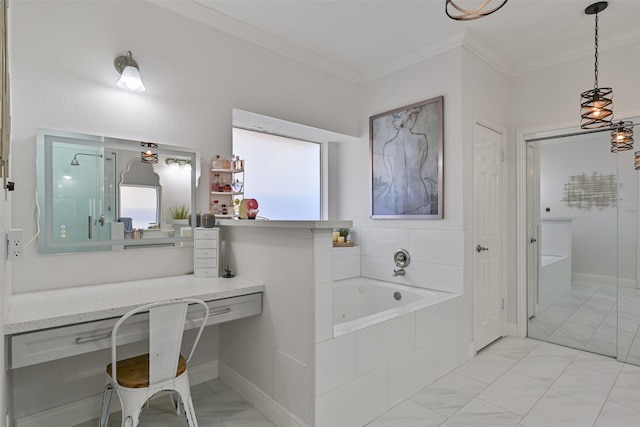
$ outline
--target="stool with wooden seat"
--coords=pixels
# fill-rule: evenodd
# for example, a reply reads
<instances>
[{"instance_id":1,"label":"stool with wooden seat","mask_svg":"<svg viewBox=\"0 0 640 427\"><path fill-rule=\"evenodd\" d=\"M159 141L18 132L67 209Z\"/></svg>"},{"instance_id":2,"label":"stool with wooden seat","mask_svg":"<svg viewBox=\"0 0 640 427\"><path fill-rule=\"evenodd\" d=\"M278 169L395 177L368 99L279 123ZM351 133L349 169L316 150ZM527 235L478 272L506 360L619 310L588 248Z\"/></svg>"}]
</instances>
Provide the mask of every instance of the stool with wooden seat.
<instances>
[{"instance_id":1,"label":"stool with wooden seat","mask_svg":"<svg viewBox=\"0 0 640 427\"><path fill-rule=\"evenodd\" d=\"M122 409L122 427L134 427L138 425L140 414L144 405L152 396L161 391L169 391L177 414L179 415L181 403L190 427L198 427L191 396L187 368L188 362L191 358L199 340L209 314L209 308L205 302L195 299L181 299L147 304L133 309L120 318L113 328L111 338L112 363L107 366L107 378L103 398L102 410L99 427L107 426L112 395L114 391L118 394ZM149 311L149 353L118 361L116 344L118 328L132 315ZM183 357L180 352L186 317L189 303L204 306L204 311L195 341L187 358Z\"/></svg>"}]
</instances>

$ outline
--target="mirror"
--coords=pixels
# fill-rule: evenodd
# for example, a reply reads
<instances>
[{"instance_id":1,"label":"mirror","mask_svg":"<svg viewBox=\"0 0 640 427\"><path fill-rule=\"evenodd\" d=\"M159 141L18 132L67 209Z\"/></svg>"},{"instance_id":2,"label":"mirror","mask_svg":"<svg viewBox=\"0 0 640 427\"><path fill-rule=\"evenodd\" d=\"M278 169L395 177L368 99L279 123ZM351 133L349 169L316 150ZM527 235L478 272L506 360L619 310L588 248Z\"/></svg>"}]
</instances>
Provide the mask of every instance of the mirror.
<instances>
[{"instance_id":1,"label":"mirror","mask_svg":"<svg viewBox=\"0 0 640 427\"><path fill-rule=\"evenodd\" d=\"M107 137L39 129L37 138L39 227L38 252L44 254L121 250L145 247L178 246L192 238L188 222L196 224L196 188L199 175L199 157L197 152L181 147L159 144L157 148L141 147L141 142ZM169 215L177 207L190 216L176 221ZM141 158L157 160L154 164L142 162Z\"/></svg>"}]
</instances>

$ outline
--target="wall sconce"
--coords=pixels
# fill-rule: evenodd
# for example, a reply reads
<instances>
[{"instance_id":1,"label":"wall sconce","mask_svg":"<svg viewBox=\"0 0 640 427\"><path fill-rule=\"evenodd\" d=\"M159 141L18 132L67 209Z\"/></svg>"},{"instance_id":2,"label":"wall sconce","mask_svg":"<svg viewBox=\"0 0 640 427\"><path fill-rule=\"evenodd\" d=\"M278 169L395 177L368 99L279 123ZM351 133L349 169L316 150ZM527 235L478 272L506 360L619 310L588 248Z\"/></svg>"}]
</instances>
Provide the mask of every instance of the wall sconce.
<instances>
[{"instance_id":1,"label":"wall sconce","mask_svg":"<svg viewBox=\"0 0 640 427\"><path fill-rule=\"evenodd\" d=\"M172 167L177 167L182 168L187 167L191 168L191 160L189 159L167 158L165 161L166 165Z\"/></svg>"},{"instance_id":2,"label":"wall sconce","mask_svg":"<svg viewBox=\"0 0 640 427\"><path fill-rule=\"evenodd\" d=\"M133 60L131 51L128 51L127 55L117 57L114 62L115 69L121 74L121 77L117 83L117 86L124 89L136 92L141 92L146 90L140 76L138 64Z\"/></svg>"},{"instance_id":3,"label":"wall sconce","mask_svg":"<svg viewBox=\"0 0 640 427\"><path fill-rule=\"evenodd\" d=\"M490 9L484 9L490 4L492 0L484 0L476 9L466 9L458 5L452 0L446 0L445 7L445 11L448 17L455 20L466 21L478 19L493 13L501 8L506 4L507 0L503 0L502 3L495 7ZM455 15L451 13L450 14L449 5L458 12L453 11L453 13L461 13Z\"/></svg>"},{"instance_id":4,"label":"wall sconce","mask_svg":"<svg viewBox=\"0 0 640 427\"><path fill-rule=\"evenodd\" d=\"M611 152L615 153L632 149L634 140L633 139L633 129L634 125L632 121L621 121L615 124L612 124L611 137Z\"/></svg>"},{"instance_id":5,"label":"wall sconce","mask_svg":"<svg viewBox=\"0 0 640 427\"><path fill-rule=\"evenodd\" d=\"M585 9L585 14L590 15L595 14L595 53L594 76L594 89L586 91L581 94L581 129L593 129L605 127L610 125L613 118L612 101L612 88L598 88L598 13L606 9L609 2L603 1L592 4Z\"/></svg>"},{"instance_id":6,"label":"wall sconce","mask_svg":"<svg viewBox=\"0 0 640 427\"><path fill-rule=\"evenodd\" d=\"M145 142L140 142L141 147L145 147L148 149L141 152L141 162L148 164L158 164L158 153L154 153L151 149L158 148L158 144Z\"/></svg>"}]
</instances>

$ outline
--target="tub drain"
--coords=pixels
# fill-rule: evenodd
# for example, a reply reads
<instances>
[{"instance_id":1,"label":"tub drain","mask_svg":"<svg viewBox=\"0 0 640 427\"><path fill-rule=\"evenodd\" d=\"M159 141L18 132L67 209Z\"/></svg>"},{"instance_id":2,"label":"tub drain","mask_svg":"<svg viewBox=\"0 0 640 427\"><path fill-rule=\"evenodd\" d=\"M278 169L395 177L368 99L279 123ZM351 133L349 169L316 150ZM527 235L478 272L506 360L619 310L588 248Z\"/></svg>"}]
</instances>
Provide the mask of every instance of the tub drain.
<instances>
[{"instance_id":1,"label":"tub drain","mask_svg":"<svg viewBox=\"0 0 640 427\"><path fill-rule=\"evenodd\" d=\"M402 295L401 292L397 291L393 294L395 300L400 301L402 299Z\"/></svg>"}]
</instances>

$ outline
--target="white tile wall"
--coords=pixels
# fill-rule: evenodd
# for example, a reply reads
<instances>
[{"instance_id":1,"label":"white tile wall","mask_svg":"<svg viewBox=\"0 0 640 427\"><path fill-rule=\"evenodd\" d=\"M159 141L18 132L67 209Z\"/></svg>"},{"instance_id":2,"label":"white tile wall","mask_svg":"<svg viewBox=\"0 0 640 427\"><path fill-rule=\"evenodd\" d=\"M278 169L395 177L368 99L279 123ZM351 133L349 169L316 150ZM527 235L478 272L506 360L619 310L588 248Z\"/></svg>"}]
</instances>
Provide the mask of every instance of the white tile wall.
<instances>
[{"instance_id":1,"label":"white tile wall","mask_svg":"<svg viewBox=\"0 0 640 427\"><path fill-rule=\"evenodd\" d=\"M415 346L415 313L411 313L360 330L356 332L357 340L357 370L359 376L365 373L414 350Z\"/></svg>"},{"instance_id":2,"label":"white tile wall","mask_svg":"<svg viewBox=\"0 0 640 427\"><path fill-rule=\"evenodd\" d=\"M440 339L437 344L438 354L438 376L441 377L470 359L469 342L470 331L469 327L465 327Z\"/></svg>"},{"instance_id":3,"label":"white tile wall","mask_svg":"<svg viewBox=\"0 0 640 427\"><path fill-rule=\"evenodd\" d=\"M276 350L274 372L274 399L302 420L309 420L309 412L307 395L308 391L306 386L307 382L306 373L306 365L286 354L280 351Z\"/></svg>"},{"instance_id":4,"label":"white tile wall","mask_svg":"<svg viewBox=\"0 0 640 427\"><path fill-rule=\"evenodd\" d=\"M457 293L464 293L464 281L463 268L465 256L464 251L464 244L465 232L457 230L394 229L390 228L374 228L369 227L358 229L360 237L362 254L361 261L361 276L399 283ZM406 269L405 276L392 277L394 268L393 253L397 248L404 248L408 250L411 256L411 263Z\"/></svg>"},{"instance_id":5,"label":"white tile wall","mask_svg":"<svg viewBox=\"0 0 640 427\"><path fill-rule=\"evenodd\" d=\"M362 426L469 359L470 325L459 325L459 309L461 296L452 300L392 319L337 338L318 343L316 347L316 427Z\"/></svg>"},{"instance_id":6,"label":"white tile wall","mask_svg":"<svg viewBox=\"0 0 640 427\"><path fill-rule=\"evenodd\" d=\"M318 343L333 338L333 283L329 282L330 283L320 284L315 286L315 329L316 343Z\"/></svg>"},{"instance_id":7,"label":"white tile wall","mask_svg":"<svg viewBox=\"0 0 640 427\"><path fill-rule=\"evenodd\" d=\"M333 248L333 281L356 277L360 277L360 264L361 250L360 246L356 246L352 247L339 247Z\"/></svg>"},{"instance_id":8,"label":"white tile wall","mask_svg":"<svg viewBox=\"0 0 640 427\"><path fill-rule=\"evenodd\" d=\"M316 378L316 395L321 395L356 378L356 332L323 342L317 345Z\"/></svg>"},{"instance_id":9,"label":"white tile wall","mask_svg":"<svg viewBox=\"0 0 640 427\"><path fill-rule=\"evenodd\" d=\"M432 343L395 360L389 364L389 406L393 407L414 394L438 378L438 355L436 343Z\"/></svg>"},{"instance_id":10,"label":"white tile wall","mask_svg":"<svg viewBox=\"0 0 640 427\"><path fill-rule=\"evenodd\" d=\"M362 426L388 410L388 365L378 369L370 372L334 390L319 397L316 401L316 427L347 427Z\"/></svg>"}]
</instances>

